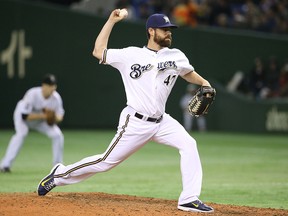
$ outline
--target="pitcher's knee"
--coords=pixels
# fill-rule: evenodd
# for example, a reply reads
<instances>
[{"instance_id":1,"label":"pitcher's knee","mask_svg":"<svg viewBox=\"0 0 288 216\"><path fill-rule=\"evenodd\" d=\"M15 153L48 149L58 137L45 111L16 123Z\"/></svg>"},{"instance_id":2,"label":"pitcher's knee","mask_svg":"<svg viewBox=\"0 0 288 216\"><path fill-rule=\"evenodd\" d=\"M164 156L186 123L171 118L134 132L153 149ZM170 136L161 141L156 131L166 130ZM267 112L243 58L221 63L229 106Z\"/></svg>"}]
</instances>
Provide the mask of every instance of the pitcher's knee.
<instances>
[{"instance_id":1,"label":"pitcher's knee","mask_svg":"<svg viewBox=\"0 0 288 216\"><path fill-rule=\"evenodd\" d=\"M195 139L191 137L191 139L187 140L182 146L182 150L186 152L195 151L196 148L197 150L197 143Z\"/></svg>"}]
</instances>

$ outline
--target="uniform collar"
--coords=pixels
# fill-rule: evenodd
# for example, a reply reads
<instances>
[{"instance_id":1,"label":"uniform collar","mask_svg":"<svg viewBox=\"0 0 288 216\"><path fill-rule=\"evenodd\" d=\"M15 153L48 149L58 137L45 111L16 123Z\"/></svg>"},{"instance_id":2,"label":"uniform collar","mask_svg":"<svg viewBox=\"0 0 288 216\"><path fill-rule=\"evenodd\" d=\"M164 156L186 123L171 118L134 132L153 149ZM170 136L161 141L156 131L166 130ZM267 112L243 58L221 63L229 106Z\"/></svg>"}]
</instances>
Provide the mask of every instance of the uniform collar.
<instances>
[{"instance_id":1,"label":"uniform collar","mask_svg":"<svg viewBox=\"0 0 288 216\"><path fill-rule=\"evenodd\" d=\"M151 49L146 46L142 47L145 48L147 51L152 52L157 54L166 50L170 48L167 47L163 48L158 51Z\"/></svg>"}]
</instances>

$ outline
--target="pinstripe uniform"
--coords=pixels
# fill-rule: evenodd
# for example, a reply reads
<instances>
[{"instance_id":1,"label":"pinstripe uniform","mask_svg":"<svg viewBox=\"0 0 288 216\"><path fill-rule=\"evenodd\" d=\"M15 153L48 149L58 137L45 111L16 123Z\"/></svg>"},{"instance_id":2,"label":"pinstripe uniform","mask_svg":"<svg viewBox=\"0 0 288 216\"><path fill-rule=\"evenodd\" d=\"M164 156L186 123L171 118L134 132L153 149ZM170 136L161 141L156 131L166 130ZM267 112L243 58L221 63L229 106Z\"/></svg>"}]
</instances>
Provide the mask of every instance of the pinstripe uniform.
<instances>
[{"instance_id":1,"label":"pinstripe uniform","mask_svg":"<svg viewBox=\"0 0 288 216\"><path fill-rule=\"evenodd\" d=\"M154 141L178 149L181 157L180 161L183 187L183 190L179 198L179 203L186 203L197 199L200 194L202 181L202 171L201 164L197 149L196 142L177 121L165 112L165 108L166 102L178 76L182 76L194 70L193 66L189 62L186 56L178 49L163 48L157 52L151 50L145 47L141 48L135 47L129 47L122 49L108 49L103 52L102 63L108 64L117 69L120 73L124 84L127 101L127 106L121 111L117 132L111 142L107 149L104 153L85 158L80 161L70 165L65 166L61 164L56 170L54 176L55 186L66 185L80 182L95 174L109 170L119 164L150 141Z\"/></svg>"}]
</instances>

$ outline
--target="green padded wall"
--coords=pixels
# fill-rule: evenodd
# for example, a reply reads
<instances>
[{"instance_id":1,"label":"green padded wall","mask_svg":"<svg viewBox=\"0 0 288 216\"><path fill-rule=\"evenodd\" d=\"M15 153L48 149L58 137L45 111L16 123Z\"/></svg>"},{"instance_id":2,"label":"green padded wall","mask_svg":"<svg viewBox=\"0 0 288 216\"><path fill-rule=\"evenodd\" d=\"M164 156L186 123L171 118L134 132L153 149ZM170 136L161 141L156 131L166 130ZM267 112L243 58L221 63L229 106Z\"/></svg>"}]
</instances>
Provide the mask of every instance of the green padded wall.
<instances>
[{"instance_id":1,"label":"green padded wall","mask_svg":"<svg viewBox=\"0 0 288 216\"><path fill-rule=\"evenodd\" d=\"M0 128L13 128L12 116L14 108L17 102L28 88L40 84L42 76L46 73L53 73L57 75L59 82L57 91L62 95L66 112L62 127L71 128L116 128L119 115L126 102L124 90L120 75L116 70L109 66L99 65L97 60L91 55L95 39L106 20L100 17L89 15L64 8L60 8L36 3L27 3L20 1L0 1L0 89L1 113ZM182 50L187 56L197 71L217 87L217 97L207 118L209 130L265 132L288 132L288 103L283 100L266 102L258 102L252 101L242 96L229 94L220 83L226 84L237 70L248 71L252 66L253 60L257 55L267 59L273 54L281 60L287 58L288 37L241 31L223 30L218 30L211 28L200 28L196 29L180 28L173 32L173 46ZM119 48L131 45L142 46L147 42L144 23L134 23L126 21L116 25L110 38L109 47ZM186 85L185 81L179 78L167 103L167 112L181 122L181 110L179 106L180 97L185 93Z\"/></svg>"}]
</instances>

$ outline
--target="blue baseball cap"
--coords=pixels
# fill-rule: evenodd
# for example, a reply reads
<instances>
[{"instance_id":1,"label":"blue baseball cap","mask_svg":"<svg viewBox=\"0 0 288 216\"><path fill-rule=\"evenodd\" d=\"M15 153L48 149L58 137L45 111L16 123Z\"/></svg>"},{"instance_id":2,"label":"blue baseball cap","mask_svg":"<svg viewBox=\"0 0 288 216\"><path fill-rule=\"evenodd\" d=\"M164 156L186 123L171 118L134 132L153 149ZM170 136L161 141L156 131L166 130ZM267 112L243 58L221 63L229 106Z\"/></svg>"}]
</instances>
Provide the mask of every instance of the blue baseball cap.
<instances>
[{"instance_id":1,"label":"blue baseball cap","mask_svg":"<svg viewBox=\"0 0 288 216\"><path fill-rule=\"evenodd\" d=\"M172 28L176 28L179 27L171 23L168 17L164 14L154 14L150 16L149 16L146 22L146 31L149 28L164 28L168 27Z\"/></svg>"}]
</instances>

